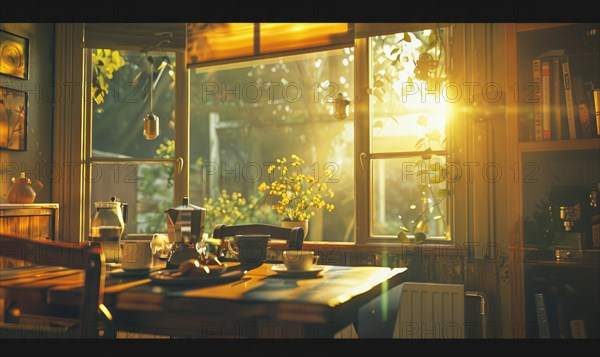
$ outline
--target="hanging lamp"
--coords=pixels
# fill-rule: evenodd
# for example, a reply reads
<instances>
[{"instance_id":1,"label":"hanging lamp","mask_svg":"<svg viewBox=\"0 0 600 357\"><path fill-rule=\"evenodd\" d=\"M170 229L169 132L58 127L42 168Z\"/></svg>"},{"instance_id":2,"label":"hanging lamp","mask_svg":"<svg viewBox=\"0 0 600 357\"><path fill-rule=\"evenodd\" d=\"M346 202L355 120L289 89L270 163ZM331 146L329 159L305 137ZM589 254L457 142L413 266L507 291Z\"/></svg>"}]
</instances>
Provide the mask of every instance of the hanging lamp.
<instances>
[{"instance_id":1,"label":"hanging lamp","mask_svg":"<svg viewBox=\"0 0 600 357\"><path fill-rule=\"evenodd\" d=\"M153 114L153 75L154 67L153 60L152 56L147 55L146 59L150 64L150 84L149 103L150 109L148 114L144 117L143 122L143 133L144 137L148 140L152 140L156 139L159 135L159 117Z\"/></svg>"}]
</instances>

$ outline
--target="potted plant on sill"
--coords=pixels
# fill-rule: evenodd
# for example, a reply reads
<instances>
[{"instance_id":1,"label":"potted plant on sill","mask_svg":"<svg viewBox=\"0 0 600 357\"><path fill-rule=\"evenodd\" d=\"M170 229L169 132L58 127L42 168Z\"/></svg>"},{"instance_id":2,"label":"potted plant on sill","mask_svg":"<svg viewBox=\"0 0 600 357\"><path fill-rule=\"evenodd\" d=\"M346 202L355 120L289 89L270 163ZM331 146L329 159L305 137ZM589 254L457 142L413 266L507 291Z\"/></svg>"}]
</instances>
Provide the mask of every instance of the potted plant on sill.
<instances>
[{"instance_id":1,"label":"potted plant on sill","mask_svg":"<svg viewBox=\"0 0 600 357\"><path fill-rule=\"evenodd\" d=\"M263 182L259 185L258 190L266 193L268 199L273 200L271 208L277 211L282 219L282 227L303 227L305 238L308 232L308 225L310 218L314 216L317 209L325 209L331 213L335 206L327 201L334 196L334 192L328 188L325 181L333 175L330 170L324 170L324 177L316 177L303 173L302 165L306 162L296 155L291 155L291 161L284 157L276 160L277 164L269 166L268 171L272 178L270 183Z\"/></svg>"}]
</instances>

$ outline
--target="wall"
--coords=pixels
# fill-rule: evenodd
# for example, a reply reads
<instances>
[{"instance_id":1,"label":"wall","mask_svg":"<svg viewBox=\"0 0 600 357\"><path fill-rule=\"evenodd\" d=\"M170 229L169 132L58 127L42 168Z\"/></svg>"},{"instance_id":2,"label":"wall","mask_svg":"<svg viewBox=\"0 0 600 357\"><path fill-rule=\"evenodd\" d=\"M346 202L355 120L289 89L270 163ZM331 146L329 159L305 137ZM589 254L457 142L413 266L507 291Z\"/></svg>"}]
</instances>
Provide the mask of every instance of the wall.
<instances>
[{"instance_id":1,"label":"wall","mask_svg":"<svg viewBox=\"0 0 600 357\"><path fill-rule=\"evenodd\" d=\"M24 80L0 74L0 86L28 92L27 135L26 151L11 151L0 149L0 203L7 203L6 194L12 184L11 178L19 175L19 172L24 171L32 180L39 179L45 187L38 193L35 202L40 203L50 202L52 173L52 145L54 90L54 24L34 23L0 23L0 29L29 39L29 80Z\"/></svg>"}]
</instances>

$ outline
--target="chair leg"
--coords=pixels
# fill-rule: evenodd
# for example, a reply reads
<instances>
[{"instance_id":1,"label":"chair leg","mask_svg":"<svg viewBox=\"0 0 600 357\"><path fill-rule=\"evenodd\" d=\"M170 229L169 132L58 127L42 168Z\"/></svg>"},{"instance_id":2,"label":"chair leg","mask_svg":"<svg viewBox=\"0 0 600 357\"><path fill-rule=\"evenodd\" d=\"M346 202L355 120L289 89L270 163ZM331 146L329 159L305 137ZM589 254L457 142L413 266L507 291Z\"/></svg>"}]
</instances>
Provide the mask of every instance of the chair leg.
<instances>
[{"instance_id":1,"label":"chair leg","mask_svg":"<svg viewBox=\"0 0 600 357\"><path fill-rule=\"evenodd\" d=\"M116 328L109 310L105 306L104 304L100 304L98 312L98 324L99 322L98 331L99 337L102 338L115 339L117 334Z\"/></svg>"}]
</instances>

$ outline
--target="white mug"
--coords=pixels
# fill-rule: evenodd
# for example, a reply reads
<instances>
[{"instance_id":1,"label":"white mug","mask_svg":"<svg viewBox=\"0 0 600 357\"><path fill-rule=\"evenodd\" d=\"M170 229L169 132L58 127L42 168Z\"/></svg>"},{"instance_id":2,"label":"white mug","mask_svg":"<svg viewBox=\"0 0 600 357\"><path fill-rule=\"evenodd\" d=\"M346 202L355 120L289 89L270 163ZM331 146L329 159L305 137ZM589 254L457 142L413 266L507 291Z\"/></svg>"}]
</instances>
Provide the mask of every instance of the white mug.
<instances>
[{"instance_id":1,"label":"white mug","mask_svg":"<svg viewBox=\"0 0 600 357\"><path fill-rule=\"evenodd\" d=\"M171 251L172 243L170 243L169 239L167 234L157 233L152 236L151 242L151 246L153 255L161 259L168 259L170 255Z\"/></svg>"},{"instance_id":2,"label":"white mug","mask_svg":"<svg viewBox=\"0 0 600 357\"><path fill-rule=\"evenodd\" d=\"M292 250L287 250L283 252L283 258L284 264L288 270L301 271L306 271L310 270L312 266L318 262L319 256L314 254L314 251Z\"/></svg>"},{"instance_id":3,"label":"white mug","mask_svg":"<svg viewBox=\"0 0 600 357\"><path fill-rule=\"evenodd\" d=\"M150 241L148 240L122 240L120 244L121 250L121 265L124 270L137 270L150 269L153 262L153 256Z\"/></svg>"}]
</instances>

